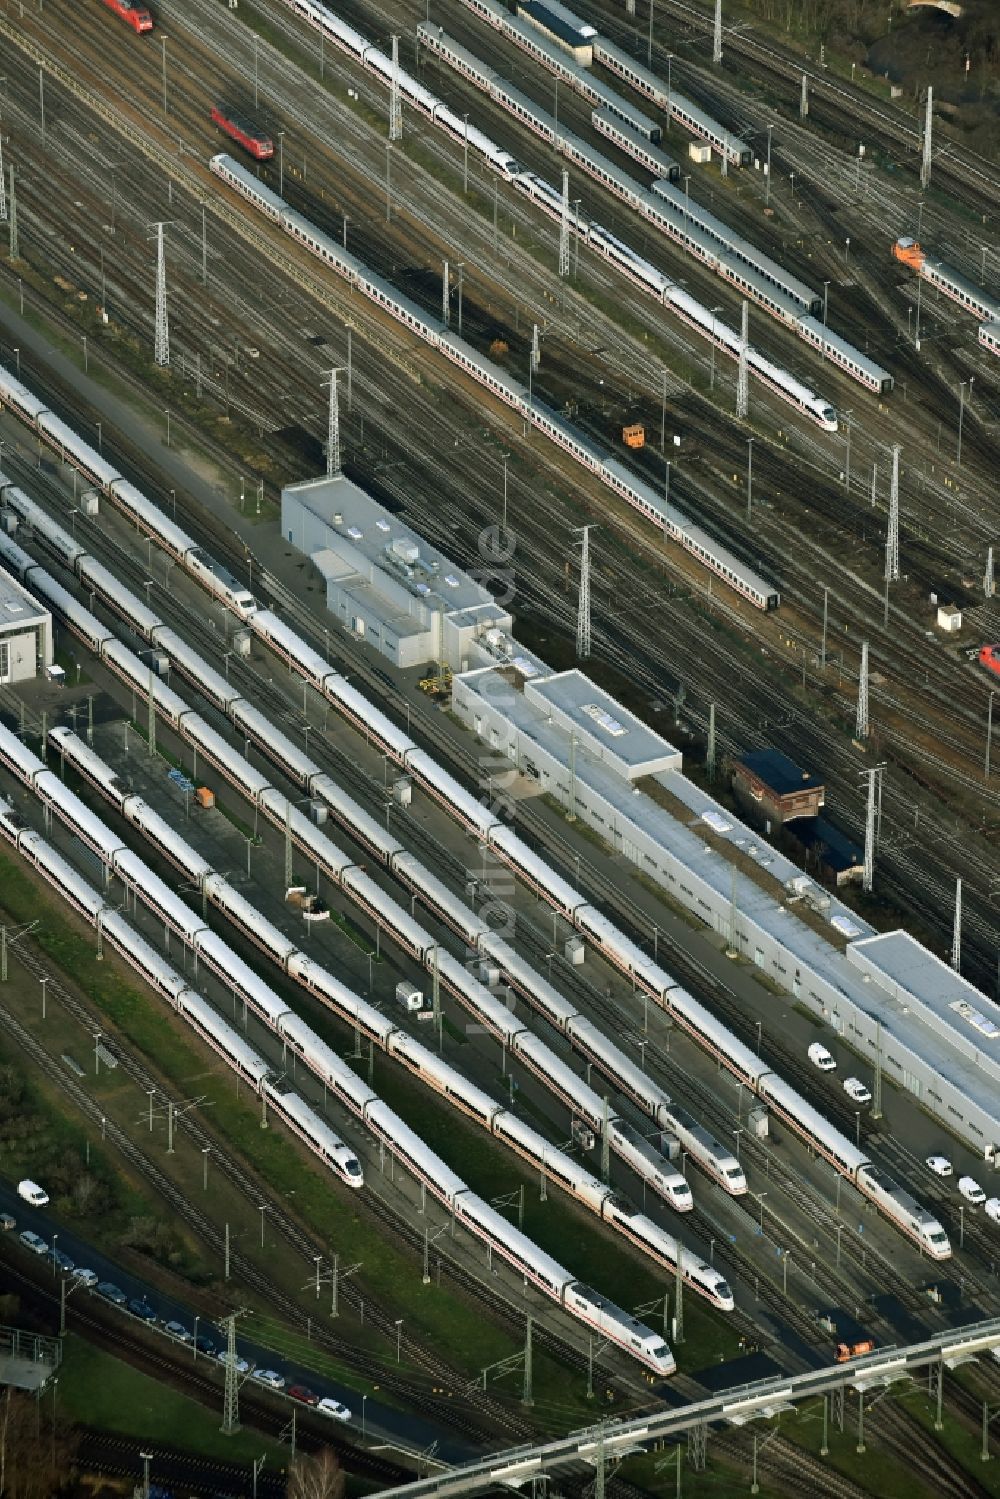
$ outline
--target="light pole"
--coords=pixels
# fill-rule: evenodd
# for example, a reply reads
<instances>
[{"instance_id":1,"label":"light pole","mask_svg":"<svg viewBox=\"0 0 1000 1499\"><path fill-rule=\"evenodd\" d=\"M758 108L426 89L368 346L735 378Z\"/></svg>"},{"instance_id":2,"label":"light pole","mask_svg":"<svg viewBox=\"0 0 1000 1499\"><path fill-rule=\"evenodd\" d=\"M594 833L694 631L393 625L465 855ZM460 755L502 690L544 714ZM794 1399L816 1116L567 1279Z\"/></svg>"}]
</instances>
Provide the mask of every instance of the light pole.
<instances>
[{"instance_id":1,"label":"light pole","mask_svg":"<svg viewBox=\"0 0 1000 1499\"><path fill-rule=\"evenodd\" d=\"M827 325L828 299L828 291L830 283L829 279L823 282L824 288L823 315L823 323L825 327Z\"/></svg>"},{"instance_id":2,"label":"light pole","mask_svg":"<svg viewBox=\"0 0 1000 1499\"><path fill-rule=\"evenodd\" d=\"M771 173L771 158L772 126L768 124L767 131L767 159L765 173L765 208L769 205Z\"/></svg>"},{"instance_id":3,"label":"light pole","mask_svg":"<svg viewBox=\"0 0 1000 1499\"><path fill-rule=\"evenodd\" d=\"M711 357L710 389L714 391L715 379L716 353L716 345L715 341L716 333L716 326L715 322L717 314L723 310L720 306L711 308L712 324Z\"/></svg>"},{"instance_id":4,"label":"light pole","mask_svg":"<svg viewBox=\"0 0 1000 1499\"><path fill-rule=\"evenodd\" d=\"M279 195L283 194L283 138L286 131L283 129L277 132L278 139L279 177Z\"/></svg>"},{"instance_id":5,"label":"light pole","mask_svg":"<svg viewBox=\"0 0 1000 1499\"><path fill-rule=\"evenodd\" d=\"M164 412L166 420L166 444L169 449L170 445L170 410L165 408Z\"/></svg>"},{"instance_id":6,"label":"light pole","mask_svg":"<svg viewBox=\"0 0 1000 1499\"><path fill-rule=\"evenodd\" d=\"M144 1466L143 1477L143 1499L149 1499L150 1489L150 1464L154 1455L150 1452L144 1451L140 1453Z\"/></svg>"},{"instance_id":7,"label":"light pole","mask_svg":"<svg viewBox=\"0 0 1000 1499\"><path fill-rule=\"evenodd\" d=\"M260 1217L260 1246L262 1250L264 1247L264 1217L266 1210L266 1205L262 1203L259 1207Z\"/></svg>"},{"instance_id":8,"label":"light pole","mask_svg":"<svg viewBox=\"0 0 1000 1499\"><path fill-rule=\"evenodd\" d=\"M956 462L957 466L961 466L962 456L962 442L963 424L965 400L965 388L967 383L970 387L970 400L971 398L971 390L972 378L968 381L960 381L960 403L958 427Z\"/></svg>"},{"instance_id":9,"label":"light pole","mask_svg":"<svg viewBox=\"0 0 1000 1499\"><path fill-rule=\"evenodd\" d=\"M362 1438L365 1439L366 1433L366 1410L367 1394L362 1394L362 1423L361 1430Z\"/></svg>"},{"instance_id":10,"label":"light pole","mask_svg":"<svg viewBox=\"0 0 1000 1499\"><path fill-rule=\"evenodd\" d=\"M20 347L14 347L13 351L15 355L17 379L20 378Z\"/></svg>"},{"instance_id":11,"label":"light pole","mask_svg":"<svg viewBox=\"0 0 1000 1499\"><path fill-rule=\"evenodd\" d=\"M203 1162L203 1190L207 1192L208 1178L208 1158L211 1146L202 1148Z\"/></svg>"},{"instance_id":12,"label":"light pole","mask_svg":"<svg viewBox=\"0 0 1000 1499\"><path fill-rule=\"evenodd\" d=\"M468 195L468 166L469 160L468 149L469 145L468 124L468 113L463 113L464 129L464 156L463 179L463 194Z\"/></svg>"},{"instance_id":13,"label":"light pole","mask_svg":"<svg viewBox=\"0 0 1000 1499\"><path fill-rule=\"evenodd\" d=\"M743 1132L743 1126L732 1130L736 1138L735 1155L738 1162L740 1158L740 1137Z\"/></svg>"},{"instance_id":14,"label":"light pole","mask_svg":"<svg viewBox=\"0 0 1000 1499\"><path fill-rule=\"evenodd\" d=\"M43 976L40 978L41 992L41 1013L43 1021L46 1019L46 988L48 981L48 976Z\"/></svg>"},{"instance_id":15,"label":"light pole","mask_svg":"<svg viewBox=\"0 0 1000 1499\"><path fill-rule=\"evenodd\" d=\"M959 1204L960 1224L960 1247L964 1248L964 1204Z\"/></svg>"},{"instance_id":16,"label":"light pole","mask_svg":"<svg viewBox=\"0 0 1000 1499\"><path fill-rule=\"evenodd\" d=\"M403 1318L395 1319L395 1323L397 1334L397 1364L399 1364L401 1359L401 1331L403 1323Z\"/></svg>"},{"instance_id":17,"label":"light pole","mask_svg":"<svg viewBox=\"0 0 1000 1499\"><path fill-rule=\"evenodd\" d=\"M102 421L96 421L95 424L98 433L99 449L99 453L103 455L103 446Z\"/></svg>"},{"instance_id":18,"label":"light pole","mask_svg":"<svg viewBox=\"0 0 1000 1499\"><path fill-rule=\"evenodd\" d=\"M52 1236L52 1246L51 1250L52 1270L53 1276L55 1276L57 1267L56 1256L56 1246L58 1238L58 1233L54 1233Z\"/></svg>"},{"instance_id":19,"label":"light pole","mask_svg":"<svg viewBox=\"0 0 1000 1499\"><path fill-rule=\"evenodd\" d=\"M162 32L160 36L162 51L162 78L163 112L166 116L168 112L167 87L167 64L166 45L168 38L166 34Z\"/></svg>"},{"instance_id":20,"label":"light pole","mask_svg":"<svg viewBox=\"0 0 1000 1499\"><path fill-rule=\"evenodd\" d=\"M759 1220L759 1230L761 1235L763 1235L763 1225L764 1199L768 1194L766 1191L754 1194L758 1199L760 1211Z\"/></svg>"},{"instance_id":21,"label":"light pole","mask_svg":"<svg viewBox=\"0 0 1000 1499\"><path fill-rule=\"evenodd\" d=\"M747 439L748 450L747 471L747 520L751 520L752 510L752 447L754 440L754 436Z\"/></svg>"},{"instance_id":22,"label":"light pole","mask_svg":"<svg viewBox=\"0 0 1000 1499\"><path fill-rule=\"evenodd\" d=\"M861 1118L860 1110L855 1111L856 1125L856 1144L859 1149L860 1147L860 1116Z\"/></svg>"},{"instance_id":23,"label":"light pole","mask_svg":"<svg viewBox=\"0 0 1000 1499\"><path fill-rule=\"evenodd\" d=\"M193 1333L192 1342L193 1360L196 1361L198 1354L198 1326L200 1319L200 1315L195 1313L193 1324Z\"/></svg>"}]
</instances>

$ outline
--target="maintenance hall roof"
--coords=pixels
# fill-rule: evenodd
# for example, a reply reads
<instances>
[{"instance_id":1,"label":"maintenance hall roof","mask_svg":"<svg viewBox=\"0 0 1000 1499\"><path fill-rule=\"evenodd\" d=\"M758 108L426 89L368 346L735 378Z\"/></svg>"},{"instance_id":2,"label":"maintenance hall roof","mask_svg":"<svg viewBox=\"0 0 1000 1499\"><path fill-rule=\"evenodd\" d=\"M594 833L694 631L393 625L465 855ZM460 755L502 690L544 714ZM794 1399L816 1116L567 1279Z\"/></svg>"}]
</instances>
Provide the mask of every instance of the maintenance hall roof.
<instances>
[{"instance_id":1,"label":"maintenance hall roof","mask_svg":"<svg viewBox=\"0 0 1000 1499\"><path fill-rule=\"evenodd\" d=\"M16 579L4 570L0 568L0 631L4 632L24 627L46 617L48 612Z\"/></svg>"},{"instance_id":2,"label":"maintenance hall roof","mask_svg":"<svg viewBox=\"0 0 1000 1499\"><path fill-rule=\"evenodd\" d=\"M412 594L427 601L433 594L446 613L495 604L489 591L429 543L404 520L387 509L343 474L305 481L285 488L282 495L283 506L297 503L328 525L327 547L335 549L370 586L378 588L377 572L385 575ZM344 582L350 569L337 568L330 558L326 558L328 576L337 576Z\"/></svg>"},{"instance_id":3,"label":"maintenance hall roof","mask_svg":"<svg viewBox=\"0 0 1000 1499\"><path fill-rule=\"evenodd\" d=\"M593 745L601 756L611 756L625 763L630 779L681 765L680 752L577 668L526 683L525 693L536 704L555 713L565 731L574 731L577 741Z\"/></svg>"}]
</instances>

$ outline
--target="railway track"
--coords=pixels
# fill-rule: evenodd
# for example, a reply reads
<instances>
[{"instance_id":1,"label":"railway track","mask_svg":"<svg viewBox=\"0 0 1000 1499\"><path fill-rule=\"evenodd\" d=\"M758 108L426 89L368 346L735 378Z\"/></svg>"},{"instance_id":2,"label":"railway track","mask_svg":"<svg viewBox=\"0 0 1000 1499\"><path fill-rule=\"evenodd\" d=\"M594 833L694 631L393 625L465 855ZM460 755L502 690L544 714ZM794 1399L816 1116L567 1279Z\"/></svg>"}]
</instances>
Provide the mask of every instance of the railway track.
<instances>
[{"instance_id":1,"label":"railway track","mask_svg":"<svg viewBox=\"0 0 1000 1499\"><path fill-rule=\"evenodd\" d=\"M478 1429L517 1437L529 1434L530 1428L516 1412L505 1412L499 1403L466 1387L462 1376L409 1335L401 1341L408 1357L422 1373L419 1381L393 1370L392 1365L327 1328L315 1324L282 1288L238 1249L230 1251L234 1273L292 1326L307 1329L314 1340L413 1407L440 1419L440 1403L434 1399L435 1386L464 1391L455 1400L458 1426L471 1434ZM118 1126L109 1120L105 1123L106 1137L171 1206L202 1241L221 1255L221 1241L214 1225ZM101 1127L100 1105L70 1076L53 1067L47 1053L10 1012L0 1008L0 1023L57 1084L83 1116ZM210 1146L216 1166L248 1200L258 1206L262 1187L189 1112L177 1119L198 1151ZM511 1312L504 1294L473 1277L443 1245L436 1250L456 1284L495 1311ZM316 1244L289 1214L287 1203L272 1203L272 1226L301 1256L305 1266L315 1261ZM395 1237L422 1250L423 1239L371 1184L366 1195L370 1210ZM80 1001L55 976L48 976L48 992L90 1033L105 1023L104 1018ZM142 1091L162 1091L160 1081L130 1052L120 1046L120 1064ZM364 1296L364 1316L393 1343L398 1333L394 1321L381 1305ZM19 959L37 978L47 971L45 963L32 948L19 944ZM362 1292L348 1280L340 1292L347 1303L357 1309ZM560 1345L540 1326L539 1337L558 1353Z\"/></svg>"},{"instance_id":2,"label":"railway track","mask_svg":"<svg viewBox=\"0 0 1000 1499\"><path fill-rule=\"evenodd\" d=\"M154 1340L132 1330L130 1324L93 1297L85 1301L67 1300L67 1323L82 1336L112 1351L127 1363L199 1400L202 1405L217 1407L222 1397L218 1380L208 1377L209 1360L195 1361L164 1340ZM308 1451L324 1445L332 1447L358 1475L383 1484L405 1482L415 1470L397 1463L378 1451L346 1442L338 1432L326 1430L306 1409L298 1411L297 1443ZM90 1443L108 1458L108 1466L100 1465L105 1472L136 1472L126 1466L126 1454L140 1446L154 1452L154 1458L176 1463L179 1476L197 1486L199 1473L220 1477L231 1474L230 1466L134 1441L105 1432L90 1433L85 1430L77 1467L86 1461ZM278 1440L288 1440L289 1412L246 1382L240 1386L240 1414L256 1428ZM59 1297L4 1249L4 1274L8 1281L23 1288L22 1295L38 1306L51 1326L59 1321ZM154 1474L162 1480L166 1473L158 1465ZM284 1478L277 1479L282 1497L285 1493ZM245 1470L238 1476L245 1485Z\"/></svg>"}]
</instances>

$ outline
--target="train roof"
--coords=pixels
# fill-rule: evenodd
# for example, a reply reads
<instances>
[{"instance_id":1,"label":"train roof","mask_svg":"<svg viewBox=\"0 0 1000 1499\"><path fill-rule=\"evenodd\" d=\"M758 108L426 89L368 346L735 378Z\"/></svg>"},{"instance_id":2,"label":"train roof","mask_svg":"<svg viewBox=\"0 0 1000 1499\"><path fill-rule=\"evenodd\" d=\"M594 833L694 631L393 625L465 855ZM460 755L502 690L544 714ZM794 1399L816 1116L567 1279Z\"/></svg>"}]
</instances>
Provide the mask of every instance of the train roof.
<instances>
[{"instance_id":1,"label":"train roof","mask_svg":"<svg viewBox=\"0 0 1000 1499\"><path fill-rule=\"evenodd\" d=\"M682 222L694 224L715 244L737 258L742 269L773 297L775 284L797 303L811 308L818 300L818 293L735 231L726 223L687 195L672 182L659 179L652 184L651 192L666 202ZM765 275L759 267L767 267L769 275Z\"/></svg>"},{"instance_id":2,"label":"train roof","mask_svg":"<svg viewBox=\"0 0 1000 1499\"><path fill-rule=\"evenodd\" d=\"M181 996L180 1009L190 1014L219 1044L232 1059L240 1064L243 1070L259 1084L267 1075L270 1069L264 1059L199 995L188 990Z\"/></svg>"},{"instance_id":3,"label":"train roof","mask_svg":"<svg viewBox=\"0 0 1000 1499\"><path fill-rule=\"evenodd\" d=\"M268 205L275 215L281 215L288 207L286 200L259 180L256 175L227 153L215 153L209 164L216 169L223 167L246 186L252 193L254 197Z\"/></svg>"},{"instance_id":4,"label":"train roof","mask_svg":"<svg viewBox=\"0 0 1000 1499\"><path fill-rule=\"evenodd\" d=\"M353 1156L353 1151L298 1093L292 1092L279 1092L276 1088L269 1090L273 1097L280 1100L280 1108L332 1157L347 1152Z\"/></svg>"},{"instance_id":5,"label":"train roof","mask_svg":"<svg viewBox=\"0 0 1000 1499\"><path fill-rule=\"evenodd\" d=\"M594 57L599 62L605 56L616 59L625 66L650 89L667 97L668 93L666 81L602 34L594 40ZM741 153L749 151L747 143L709 114L693 101L671 86L669 93L670 102L680 108L708 134L729 135L730 148Z\"/></svg>"},{"instance_id":6,"label":"train roof","mask_svg":"<svg viewBox=\"0 0 1000 1499\"><path fill-rule=\"evenodd\" d=\"M620 115L614 110L602 105L593 111L594 118L600 118L620 132L651 158L658 169L669 179L670 173L676 174L680 168L678 162L645 137L642 133L631 124L621 119ZM636 111L629 111L634 118L647 118Z\"/></svg>"},{"instance_id":7,"label":"train roof","mask_svg":"<svg viewBox=\"0 0 1000 1499\"><path fill-rule=\"evenodd\" d=\"M935 257L927 256L924 262L925 271L932 271L936 277L954 289L990 321L1000 321L1000 302L989 296L985 289L943 261Z\"/></svg>"},{"instance_id":8,"label":"train roof","mask_svg":"<svg viewBox=\"0 0 1000 1499\"><path fill-rule=\"evenodd\" d=\"M808 329L825 344L834 349L864 371L871 379L880 383L884 380L892 378L889 372L840 335L823 324L811 313L800 318L800 325Z\"/></svg>"},{"instance_id":9,"label":"train roof","mask_svg":"<svg viewBox=\"0 0 1000 1499\"><path fill-rule=\"evenodd\" d=\"M487 86L495 82L503 82L497 74L477 56L455 39L439 25L428 21L421 21L417 27L418 38L432 37L453 55L471 75Z\"/></svg>"}]
</instances>

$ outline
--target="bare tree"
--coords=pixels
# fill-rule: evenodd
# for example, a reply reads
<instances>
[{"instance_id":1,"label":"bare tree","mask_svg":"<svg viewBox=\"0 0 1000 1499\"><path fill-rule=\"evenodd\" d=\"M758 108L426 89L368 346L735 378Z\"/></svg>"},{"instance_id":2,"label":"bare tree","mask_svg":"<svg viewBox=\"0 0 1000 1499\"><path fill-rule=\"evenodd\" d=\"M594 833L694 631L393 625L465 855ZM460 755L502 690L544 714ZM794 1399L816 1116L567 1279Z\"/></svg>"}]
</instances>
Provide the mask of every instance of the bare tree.
<instances>
[{"instance_id":1,"label":"bare tree","mask_svg":"<svg viewBox=\"0 0 1000 1499\"><path fill-rule=\"evenodd\" d=\"M57 1413L46 1419L40 1400L48 1405L48 1397L20 1394L9 1388L3 1394L0 1416L0 1496L4 1499L49 1499L67 1479L75 1455L78 1437L75 1428Z\"/></svg>"},{"instance_id":2,"label":"bare tree","mask_svg":"<svg viewBox=\"0 0 1000 1499\"><path fill-rule=\"evenodd\" d=\"M343 1499L346 1492L346 1479L338 1459L330 1449L322 1449L316 1455L299 1457L289 1470L287 1490L288 1499Z\"/></svg>"}]
</instances>

